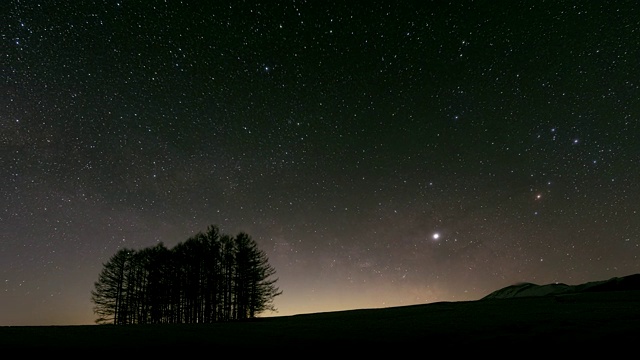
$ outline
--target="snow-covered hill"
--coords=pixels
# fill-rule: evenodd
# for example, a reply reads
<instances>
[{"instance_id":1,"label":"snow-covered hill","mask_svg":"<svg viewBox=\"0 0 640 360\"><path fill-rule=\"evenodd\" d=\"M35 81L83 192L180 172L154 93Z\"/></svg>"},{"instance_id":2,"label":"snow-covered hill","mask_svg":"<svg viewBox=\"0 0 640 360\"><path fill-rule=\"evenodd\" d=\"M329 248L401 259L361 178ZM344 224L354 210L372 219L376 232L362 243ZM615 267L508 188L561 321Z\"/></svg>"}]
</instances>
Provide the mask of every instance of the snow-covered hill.
<instances>
[{"instance_id":1,"label":"snow-covered hill","mask_svg":"<svg viewBox=\"0 0 640 360\"><path fill-rule=\"evenodd\" d=\"M532 283L521 283L512 285L495 291L481 299L497 299L502 298L525 297L539 296L560 295L587 292L614 291L627 291L640 290L640 273L621 277L615 277L608 280L599 281L595 281L577 285L569 285L561 283L555 283L543 285L539 285Z\"/></svg>"}]
</instances>

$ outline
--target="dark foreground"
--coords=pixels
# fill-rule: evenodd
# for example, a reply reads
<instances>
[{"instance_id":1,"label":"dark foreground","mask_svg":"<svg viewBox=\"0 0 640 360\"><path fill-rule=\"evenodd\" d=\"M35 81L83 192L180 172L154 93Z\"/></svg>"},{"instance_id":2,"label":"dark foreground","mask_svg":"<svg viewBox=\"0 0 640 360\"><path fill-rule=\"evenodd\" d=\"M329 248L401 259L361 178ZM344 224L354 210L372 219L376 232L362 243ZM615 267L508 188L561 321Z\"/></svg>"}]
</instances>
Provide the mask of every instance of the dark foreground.
<instances>
[{"instance_id":1,"label":"dark foreground","mask_svg":"<svg viewBox=\"0 0 640 360\"><path fill-rule=\"evenodd\" d=\"M81 350L93 350L86 354L100 355L99 350L118 356L113 350L122 349L144 352L175 351L185 355L194 350L204 350L213 353L233 351L239 353L254 351L285 355L343 354L348 350L351 354L398 355L419 352L423 355L475 353L490 351L500 356L526 356L535 353L551 356L561 354L592 354L591 351L606 351L608 355L636 350L640 342L640 291L618 291L541 297L481 300L465 302L445 302L403 307L346 311L255 319L245 322L202 325L144 325L116 326L108 325L17 327L0 327L0 348L7 350L13 349L34 350L49 354L56 350L79 355Z\"/></svg>"}]
</instances>

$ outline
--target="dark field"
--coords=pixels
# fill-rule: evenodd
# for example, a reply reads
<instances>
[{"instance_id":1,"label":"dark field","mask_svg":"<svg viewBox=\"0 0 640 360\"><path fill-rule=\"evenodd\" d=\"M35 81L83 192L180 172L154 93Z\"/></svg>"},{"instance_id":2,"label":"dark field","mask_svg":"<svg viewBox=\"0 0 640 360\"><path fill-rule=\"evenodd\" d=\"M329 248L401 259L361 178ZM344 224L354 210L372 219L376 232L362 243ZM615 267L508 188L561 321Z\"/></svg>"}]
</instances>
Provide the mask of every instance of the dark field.
<instances>
[{"instance_id":1,"label":"dark field","mask_svg":"<svg viewBox=\"0 0 640 360\"><path fill-rule=\"evenodd\" d=\"M243 322L200 325L113 326L109 325L20 327L0 327L0 348L42 351L43 355L59 351L70 354L80 354L79 350L91 350L87 354L101 355L95 350L111 352L125 347L131 351L182 351L208 350L214 353L223 349L238 352L274 350L283 355L303 354L310 355L329 354L344 351L382 355L387 354L395 356L405 353L424 352L425 357L433 357L445 350L447 354L490 352L500 356L524 356L536 353L552 356L560 353L594 355L589 351L606 351L608 355L630 351L636 354L640 341L640 291L615 291L536 297L501 299L489 299L465 302L445 302L403 307L346 311L264 318Z\"/></svg>"}]
</instances>

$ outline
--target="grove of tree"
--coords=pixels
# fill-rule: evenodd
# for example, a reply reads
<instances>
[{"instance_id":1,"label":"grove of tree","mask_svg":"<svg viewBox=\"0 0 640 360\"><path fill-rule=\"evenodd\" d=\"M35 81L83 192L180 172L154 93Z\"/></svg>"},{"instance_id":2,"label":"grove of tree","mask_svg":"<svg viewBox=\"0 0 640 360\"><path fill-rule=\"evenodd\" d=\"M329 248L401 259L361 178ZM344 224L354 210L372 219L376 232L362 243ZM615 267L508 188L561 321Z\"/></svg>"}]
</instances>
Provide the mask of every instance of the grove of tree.
<instances>
[{"instance_id":1,"label":"grove of tree","mask_svg":"<svg viewBox=\"0 0 640 360\"><path fill-rule=\"evenodd\" d=\"M266 311L277 311L272 300L283 292L276 287L275 269L269 265L266 253L259 249L255 241L243 231L234 237L220 233L218 226L210 225L206 231L198 233L170 249L160 243L155 246L138 250L124 248L119 250L105 263L91 293L94 313L98 318L94 321L99 324L117 324L209 323L253 318Z\"/></svg>"}]
</instances>

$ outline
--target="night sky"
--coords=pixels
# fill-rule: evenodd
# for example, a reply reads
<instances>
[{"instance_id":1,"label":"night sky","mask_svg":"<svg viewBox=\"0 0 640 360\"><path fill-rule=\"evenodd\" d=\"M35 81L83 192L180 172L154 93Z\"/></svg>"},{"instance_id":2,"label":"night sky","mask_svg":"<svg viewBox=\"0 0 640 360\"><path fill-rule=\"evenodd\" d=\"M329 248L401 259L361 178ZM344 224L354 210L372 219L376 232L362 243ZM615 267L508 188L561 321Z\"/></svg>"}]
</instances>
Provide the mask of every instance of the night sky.
<instances>
[{"instance_id":1,"label":"night sky","mask_svg":"<svg viewBox=\"0 0 640 360\"><path fill-rule=\"evenodd\" d=\"M267 316L480 299L494 290L520 282L580 284L640 272L640 10L638 1L322 1L199 1L8 1L2 3L0 138L0 325L70 325L95 323L89 295L105 262L121 248L143 249L161 243L170 248L214 224L229 236L246 231L267 254L282 294L273 301L279 312L261 314Z\"/></svg>"}]
</instances>

